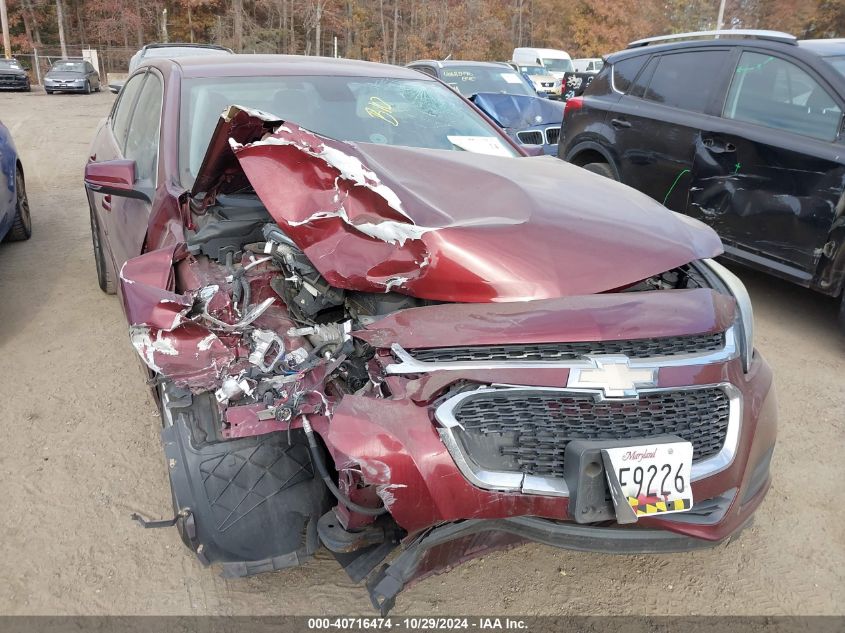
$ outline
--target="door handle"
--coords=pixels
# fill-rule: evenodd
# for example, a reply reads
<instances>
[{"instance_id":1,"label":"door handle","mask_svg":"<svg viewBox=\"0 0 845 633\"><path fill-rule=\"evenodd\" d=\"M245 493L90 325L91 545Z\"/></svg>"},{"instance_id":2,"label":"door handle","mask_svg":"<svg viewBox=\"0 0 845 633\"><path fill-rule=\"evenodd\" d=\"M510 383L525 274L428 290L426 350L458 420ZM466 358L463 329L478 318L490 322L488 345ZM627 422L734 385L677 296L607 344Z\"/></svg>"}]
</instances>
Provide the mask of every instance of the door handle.
<instances>
[{"instance_id":1,"label":"door handle","mask_svg":"<svg viewBox=\"0 0 845 633\"><path fill-rule=\"evenodd\" d=\"M702 141L704 146L710 151L714 153L732 153L736 152L736 146L730 142L722 142L710 137L704 137Z\"/></svg>"},{"instance_id":2,"label":"door handle","mask_svg":"<svg viewBox=\"0 0 845 633\"><path fill-rule=\"evenodd\" d=\"M107 194L103 196L102 205L102 206L104 210L109 211L111 211L112 207L111 206L111 195Z\"/></svg>"},{"instance_id":3,"label":"door handle","mask_svg":"<svg viewBox=\"0 0 845 633\"><path fill-rule=\"evenodd\" d=\"M617 129L626 128L630 128L631 124L628 120L621 119L616 118L611 120L612 126Z\"/></svg>"}]
</instances>

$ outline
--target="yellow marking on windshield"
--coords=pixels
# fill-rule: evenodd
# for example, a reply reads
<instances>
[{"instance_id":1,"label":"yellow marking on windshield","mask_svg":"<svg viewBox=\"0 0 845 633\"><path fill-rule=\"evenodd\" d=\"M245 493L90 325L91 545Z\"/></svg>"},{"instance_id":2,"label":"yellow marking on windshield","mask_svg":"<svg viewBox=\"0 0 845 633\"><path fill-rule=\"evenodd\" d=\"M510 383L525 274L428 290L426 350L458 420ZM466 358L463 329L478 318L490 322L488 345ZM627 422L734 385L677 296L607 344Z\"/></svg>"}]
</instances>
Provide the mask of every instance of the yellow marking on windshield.
<instances>
[{"instance_id":1,"label":"yellow marking on windshield","mask_svg":"<svg viewBox=\"0 0 845 633\"><path fill-rule=\"evenodd\" d=\"M365 109L365 110L370 117L380 119L394 126L398 126L399 122L392 113L393 109L392 105L379 97L375 96L371 96Z\"/></svg>"}]
</instances>

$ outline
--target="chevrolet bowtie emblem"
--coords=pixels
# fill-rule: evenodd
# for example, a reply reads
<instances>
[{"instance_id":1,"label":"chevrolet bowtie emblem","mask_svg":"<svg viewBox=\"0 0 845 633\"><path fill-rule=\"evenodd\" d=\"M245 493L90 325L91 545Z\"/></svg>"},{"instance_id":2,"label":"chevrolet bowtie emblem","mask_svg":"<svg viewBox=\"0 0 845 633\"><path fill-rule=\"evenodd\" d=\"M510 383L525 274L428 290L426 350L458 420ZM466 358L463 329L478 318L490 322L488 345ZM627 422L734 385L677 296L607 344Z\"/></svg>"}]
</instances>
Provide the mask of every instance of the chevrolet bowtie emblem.
<instances>
[{"instance_id":1,"label":"chevrolet bowtie emblem","mask_svg":"<svg viewBox=\"0 0 845 633\"><path fill-rule=\"evenodd\" d=\"M574 368L570 370L567 386L571 388L576 388L600 390L605 398L636 397L638 388L655 386L657 368L631 368L629 357L622 355L607 355L599 357L588 357L589 362L594 366L589 368Z\"/></svg>"}]
</instances>

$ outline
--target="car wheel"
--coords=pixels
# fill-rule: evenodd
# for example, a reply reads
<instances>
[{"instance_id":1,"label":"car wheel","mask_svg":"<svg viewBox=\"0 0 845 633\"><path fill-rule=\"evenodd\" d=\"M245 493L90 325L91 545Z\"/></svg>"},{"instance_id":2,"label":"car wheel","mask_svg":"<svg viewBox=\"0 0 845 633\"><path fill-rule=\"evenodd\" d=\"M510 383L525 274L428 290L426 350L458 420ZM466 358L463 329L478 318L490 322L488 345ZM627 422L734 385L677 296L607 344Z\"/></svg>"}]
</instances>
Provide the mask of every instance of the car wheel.
<instances>
[{"instance_id":1,"label":"car wheel","mask_svg":"<svg viewBox=\"0 0 845 633\"><path fill-rule=\"evenodd\" d=\"M115 281L104 251L99 224L95 212L89 208L92 239L95 263L99 287L107 294L115 294L116 290Z\"/></svg>"},{"instance_id":2,"label":"car wheel","mask_svg":"<svg viewBox=\"0 0 845 633\"><path fill-rule=\"evenodd\" d=\"M581 166L586 170L613 180L617 180L615 172L608 163L603 163L597 162L595 163L589 163Z\"/></svg>"},{"instance_id":3,"label":"car wheel","mask_svg":"<svg viewBox=\"0 0 845 633\"><path fill-rule=\"evenodd\" d=\"M51 95L53 94L53 91L49 90L45 90L46 94Z\"/></svg>"},{"instance_id":4,"label":"car wheel","mask_svg":"<svg viewBox=\"0 0 845 633\"><path fill-rule=\"evenodd\" d=\"M92 90L91 86L90 81L86 81L84 92L86 94L91 94Z\"/></svg>"},{"instance_id":5,"label":"car wheel","mask_svg":"<svg viewBox=\"0 0 845 633\"><path fill-rule=\"evenodd\" d=\"M22 241L30 238L32 231L30 210L26 193L24 177L19 167L16 171L16 212L12 227L5 238L9 241Z\"/></svg>"}]
</instances>

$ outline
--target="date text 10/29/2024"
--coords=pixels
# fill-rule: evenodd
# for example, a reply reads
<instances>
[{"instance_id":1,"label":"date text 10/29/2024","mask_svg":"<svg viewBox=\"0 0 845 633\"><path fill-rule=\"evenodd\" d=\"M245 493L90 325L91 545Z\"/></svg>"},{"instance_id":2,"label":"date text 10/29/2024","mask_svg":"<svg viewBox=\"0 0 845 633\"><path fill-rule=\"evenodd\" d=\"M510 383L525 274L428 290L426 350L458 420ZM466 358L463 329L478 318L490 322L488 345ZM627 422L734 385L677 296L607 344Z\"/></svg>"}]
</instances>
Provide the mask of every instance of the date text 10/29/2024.
<instances>
[{"instance_id":1,"label":"date text 10/29/2024","mask_svg":"<svg viewBox=\"0 0 845 633\"><path fill-rule=\"evenodd\" d=\"M339 618L308 618L307 625L308 630L348 630L352 631L386 629L411 630L515 630L527 631L528 626L525 620L517 618L483 617L464 618L460 617L406 617L400 618L378 617L341 617Z\"/></svg>"}]
</instances>

